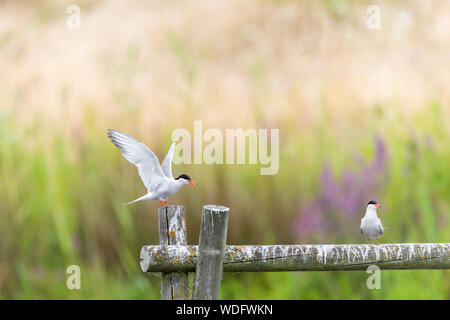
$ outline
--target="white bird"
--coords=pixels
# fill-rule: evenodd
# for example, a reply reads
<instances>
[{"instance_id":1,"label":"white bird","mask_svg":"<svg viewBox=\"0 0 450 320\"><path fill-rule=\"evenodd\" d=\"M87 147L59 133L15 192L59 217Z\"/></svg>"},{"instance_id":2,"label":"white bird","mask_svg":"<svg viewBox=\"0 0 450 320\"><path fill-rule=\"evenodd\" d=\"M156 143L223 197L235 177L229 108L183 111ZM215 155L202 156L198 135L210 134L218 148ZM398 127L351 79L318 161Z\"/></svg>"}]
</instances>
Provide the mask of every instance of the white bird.
<instances>
[{"instance_id":1,"label":"white bird","mask_svg":"<svg viewBox=\"0 0 450 320\"><path fill-rule=\"evenodd\" d=\"M361 220L360 230L361 234L367 238L368 244L371 237L377 239L376 245L378 245L378 239L384 232L384 230L380 220L377 215L376 209L382 206L375 201L370 201L367 206L365 216Z\"/></svg>"},{"instance_id":2,"label":"white bird","mask_svg":"<svg viewBox=\"0 0 450 320\"><path fill-rule=\"evenodd\" d=\"M178 131L166 156L161 166L154 152L144 144L132 137L126 134L116 130L108 129L108 137L122 152L124 157L138 168L138 172L142 180L148 191L146 195L128 203L129 204L144 200L159 200L162 206L167 207L167 198L177 192L184 184L190 184L197 187L195 182L186 174L182 174L175 179L172 175L171 164L175 146L178 136Z\"/></svg>"}]
</instances>

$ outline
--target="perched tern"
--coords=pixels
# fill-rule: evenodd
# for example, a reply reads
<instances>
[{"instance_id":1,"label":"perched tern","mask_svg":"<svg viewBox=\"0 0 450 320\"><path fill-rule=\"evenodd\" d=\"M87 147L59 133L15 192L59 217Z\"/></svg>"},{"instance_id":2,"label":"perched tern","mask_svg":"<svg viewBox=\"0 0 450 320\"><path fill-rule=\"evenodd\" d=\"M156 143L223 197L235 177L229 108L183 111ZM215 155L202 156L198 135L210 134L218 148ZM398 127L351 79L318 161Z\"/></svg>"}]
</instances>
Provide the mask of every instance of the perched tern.
<instances>
[{"instance_id":1,"label":"perched tern","mask_svg":"<svg viewBox=\"0 0 450 320\"><path fill-rule=\"evenodd\" d=\"M375 201L370 201L367 206L365 216L361 220L360 230L361 234L367 238L368 244L371 237L377 239L376 244L378 246L378 239L384 232L384 230L380 220L377 215L376 209L382 206Z\"/></svg>"},{"instance_id":2,"label":"perched tern","mask_svg":"<svg viewBox=\"0 0 450 320\"><path fill-rule=\"evenodd\" d=\"M177 133L166 156L161 165L153 151L144 144L132 137L126 134L116 130L108 129L108 137L122 152L124 157L138 168L138 172L144 184L148 190L147 194L135 200L128 203L129 204L144 200L159 200L162 206L167 207L167 198L177 192L180 188L186 184L197 186L195 182L186 174L182 174L175 179L172 175L171 164L175 145L179 134Z\"/></svg>"}]
</instances>

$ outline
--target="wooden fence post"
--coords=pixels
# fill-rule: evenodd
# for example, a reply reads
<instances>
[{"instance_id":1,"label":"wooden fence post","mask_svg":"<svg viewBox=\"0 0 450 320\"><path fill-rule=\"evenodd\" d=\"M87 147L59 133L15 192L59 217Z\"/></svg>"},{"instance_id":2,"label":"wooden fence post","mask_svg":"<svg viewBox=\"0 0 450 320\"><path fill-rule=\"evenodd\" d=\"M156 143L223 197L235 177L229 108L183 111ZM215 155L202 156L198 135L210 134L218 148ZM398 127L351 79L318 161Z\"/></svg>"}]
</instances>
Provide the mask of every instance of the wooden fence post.
<instances>
[{"instance_id":1,"label":"wooden fence post","mask_svg":"<svg viewBox=\"0 0 450 320\"><path fill-rule=\"evenodd\" d=\"M187 236L185 218L185 208L182 206L173 205L166 207L162 207L158 209L159 235L160 245L187 245ZM189 299L188 273L175 272L177 273L162 273L161 278L161 300L180 300Z\"/></svg>"},{"instance_id":2,"label":"wooden fence post","mask_svg":"<svg viewBox=\"0 0 450 320\"><path fill-rule=\"evenodd\" d=\"M222 277L224 252L226 242L228 223L229 208L216 205L203 205L202 216L196 270L194 282L192 299L197 300L217 300L219 296L220 285Z\"/></svg>"}]
</instances>

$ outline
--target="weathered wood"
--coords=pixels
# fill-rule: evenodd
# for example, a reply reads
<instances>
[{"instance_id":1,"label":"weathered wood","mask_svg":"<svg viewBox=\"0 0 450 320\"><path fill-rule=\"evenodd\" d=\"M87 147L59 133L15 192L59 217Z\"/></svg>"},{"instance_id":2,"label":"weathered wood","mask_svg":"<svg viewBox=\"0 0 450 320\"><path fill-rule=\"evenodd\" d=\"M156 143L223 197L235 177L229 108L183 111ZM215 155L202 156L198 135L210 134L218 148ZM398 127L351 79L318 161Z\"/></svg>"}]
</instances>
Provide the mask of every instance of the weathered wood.
<instances>
[{"instance_id":1,"label":"weathered wood","mask_svg":"<svg viewBox=\"0 0 450 320\"><path fill-rule=\"evenodd\" d=\"M198 256L196 263L196 270L193 287L193 293L192 298L195 300L217 300L219 297L220 284L222 279L223 264L224 250L226 242L228 223L228 219L229 209L223 206L211 205L203 206L199 244L197 252Z\"/></svg>"},{"instance_id":2,"label":"weathered wood","mask_svg":"<svg viewBox=\"0 0 450 320\"><path fill-rule=\"evenodd\" d=\"M169 206L167 207L162 207L158 209L159 231L159 239L161 245L187 245L187 236L185 218L185 208L181 206ZM189 299L188 273L177 272L171 273L166 272L167 270L163 270L161 277L161 296L162 300L178 300ZM141 255L141 267L146 264L146 258Z\"/></svg>"},{"instance_id":3,"label":"weathered wood","mask_svg":"<svg viewBox=\"0 0 450 320\"><path fill-rule=\"evenodd\" d=\"M280 271L335 271L366 270L369 265L375 264L382 269L450 269L450 243L399 243L397 244L365 245L359 244L333 245L286 245L264 246L225 246L223 266L223 272L257 272ZM148 272L174 271L191 272L196 270L198 251L198 246L145 246L142 250L142 254L145 258L146 263L142 270Z\"/></svg>"}]
</instances>

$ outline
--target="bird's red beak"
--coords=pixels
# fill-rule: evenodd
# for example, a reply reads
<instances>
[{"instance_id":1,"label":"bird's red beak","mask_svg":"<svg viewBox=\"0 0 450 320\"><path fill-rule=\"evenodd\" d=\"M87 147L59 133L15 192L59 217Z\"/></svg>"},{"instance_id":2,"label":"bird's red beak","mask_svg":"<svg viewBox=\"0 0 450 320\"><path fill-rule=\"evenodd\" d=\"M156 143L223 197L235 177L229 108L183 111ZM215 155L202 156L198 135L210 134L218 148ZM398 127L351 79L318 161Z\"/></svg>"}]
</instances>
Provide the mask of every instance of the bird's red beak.
<instances>
[{"instance_id":1,"label":"bird's red beak","mask_svg":"<svg viewBox=\"0 0 450 320\"><path fill-rule=\"evenodd\" d=\"M376 204L377 209L378 208L383 207L379 204Z\"/></svg>"},{"instance_id":2,"label":"bird's red beak","mask_svg":"<svg viewBox=\"0 0 450 320\"><path fill-rule=\"evenodd\" d=\"M190 180L187 182L193 186L198 187L198 185L192 180Z\"/></svg>"}]
</instances>

